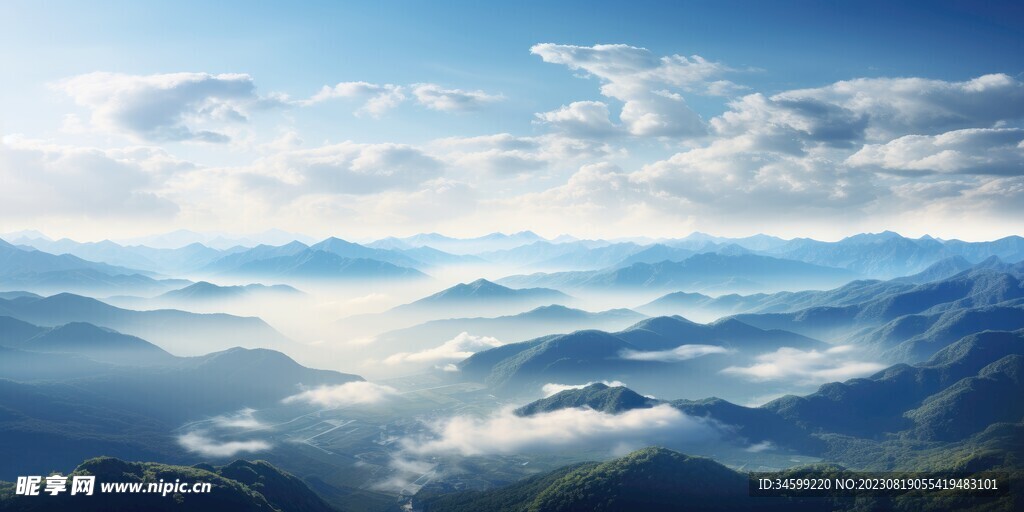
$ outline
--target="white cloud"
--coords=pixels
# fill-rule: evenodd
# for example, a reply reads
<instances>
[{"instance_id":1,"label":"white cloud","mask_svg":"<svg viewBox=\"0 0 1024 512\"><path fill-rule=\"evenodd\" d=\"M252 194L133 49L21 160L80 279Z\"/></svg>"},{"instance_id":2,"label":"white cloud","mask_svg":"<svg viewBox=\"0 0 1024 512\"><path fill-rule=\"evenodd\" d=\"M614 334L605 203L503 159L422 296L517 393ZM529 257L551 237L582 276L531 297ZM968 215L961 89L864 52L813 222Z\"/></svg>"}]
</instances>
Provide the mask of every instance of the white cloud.
<instances>
[{"instance_id":1,"label":"white cloud","mask_svg":"<svg viewBox=\"0 0 1024 512\"><path fill-rule=\"evenodd\" d=\"M504 342L492 337L478 336L471 335L467 332L462 332L454 338L443 343L439 346L417 352L403 352L394 354L386 358L384 363L391 365L406 363L436 363L462 360L471 356L476 352L504 345Z\"/></svg>"},{"instance_id":2,"label":"white cloud","mask_svg":"<svg viewBox=\"0 0 1024 512\"><path fill-rule=\"evenodd\" d=\"M645 351L625 350L620 355L621 358L630 360L645 361L678 362L713 354L724 354L732 352L732 351L724 347L713 345L691 344L686 344L670 350L656 351Z\"/></svg>"},{"instance_id":3,"label":"white cloud","mask_svg":"<svg viewBox=\"0 0 1024 512\"><path fill-rule=\"evenodd\" d=\"M232 457L240 453L246 453L264 451L271 448L271 444L265 441L259 440L235 441L218 441L206 436L196 430L178 437L178 443L187 450L208 457Z\"/></svg>"},{"instance_id":4,"label":"white cloud","mask_svg":"<svg viewBox=\"0 0 1024 512\"><path fill-rule=\"evenodd\" d=\"M862 141L885 141L907 134L935 134L957 129L990 127L999 122L1024 117L1024 83L1005 74L991 74L960 82L953 82L920 78L863 78L839 82L823 87L787 91L767 97L761 94L752 94L732 103L730 110L710 122L718 134L732 136L744 133L789 130L808 140L842 145Z\"/></svg>"},{"instance_id":5,"label":"white cloud","mask_svg":"<svg viewBox=\"0 0 1024 512\"><path fill-rule=\"evenodd\" d=\"M192 169L193 165L175 158L162 149L151 147L132 147L104 150L96 148L58 145L17 136L0 138L0 213L9 218L30 217L83 216L87 218L108 218L114 216L138 217L148 219L171 217L178 211L178 205L158 194L165 180L175 173Z\"/></svg>"},{"instance_id":6,"label":"white cloud","mask_svg":"<svg viewBox=\"0 0 1024 512\"><path fill-rule=\"evenodd\" d=\"M554 134L532 137L518 137L507 133L473 137L455 137L439 139L431 143L431 154L447 162L454 168L460 170L470 179L477 179L492 183L494 177L513 178L527 174L535 178L541 170L551 174L571 170L582 162L598 159L606 160L624 155L623 151L606 143L590 139L573 137L562 134Z\"/></svg>"},{"instance_id":7,"label":"white cloud","mask_svg":"<svg viewBox=\"0 0 1024 512\"><path fill-rule=\"evenodd\" d=\"M469 456L489 454L520 454L534 451L578 447L611 446L619 444L658 444L670 440L677 443L685 439L693 440L710 439L716 436L714 428L702 419L691 417L668 405L660 405L650 408L629 410L615 415L588 409L564 409L523 417L515 415L511 409L506 409L485 418L458 416L428 425L431 434L422 439L404 439L403 444L406 453L420 455L456 455Z\"/></svg>"},{"instance_id":8,"label":"white cloud","mask_svg":"<svg viewBox=\"0 0 1024 512\"><path fill-rule=\"evenodd\" d=\"M763 354L756 357L756 363L747 367L732 366L724 369L723 373L734 375L754 381L789 380L804 384L815 384L847 379L871 374L885 367L882 364L858 360L853 346L839 345L822 351L814 350L804 351L788 347L781 348L774 352Z\"/></svg>"},{"instance_id":9,"label":"white cloud","mask_svg":"<svg viewBox=\"0 0 1024 512\"><path fill-rule=\"evenodd\" d=\"M388 111L396 107L406 100L405 87L391 84L375 84L361 81L359 82L341 82L333 86L324 86L317 94L302 102L303 105L312 105L337 98L356 99L364 102L362 106L354 112L358 116L367 115L371 117L378 118Z\"/></svg>"},{"instance_id":10,"label":"white cloud","mask_svg":"<svg viewBox=\"0 0 1024 512\"><path fill-rule=\"evenodd\" d=\"M356 405L370 405L384 402L398 396L398 391L391 387L364 381L358 381L336 385L315 387L284 399L283 403L292 403L301 402L329 408L337 408Z\"/></svg>"},{"instance_id":11,"label":"white cloud","mask_svg":"<svg viewBox=\"0 0 1024 512\"><path fill-rule=\"evenodd\" d=\"M548 383L542 386L542 392L545 398L564 391L578 389L582 389L596 383L592 381L584 384L572 385L553 383ZM614 380L616 381L600 381L600 383L610 387L624 387L627 385L620 381Z\"/></svg>"},{"instance_id":12,"label":"white cloud","mask_svg":"<svg viewBox=\"0 0 1024 512\"><path fill-rule=\"evenodd\" d=\"M255 109L286 104L282 97L259 97L253 79L244 74L175 73L147 75L132 75L116 73L94 72L73 77L54 83L53 87L67 94L79 105L91 110L91 123L95 128L152 140L226 142L231 138L217 127L227 124L247 121L249 112Z\"/></svg>"},{"instance_id":13,"label":"white cloud","mask_svg":"<svg viewBox=\"0 0 1024 512\"><path fill-rule=\"evenodd\" d=\"M709 61L697 55L689 57L678 55L657 57L647 49L620 44L600 45L589 47L544 43L532 46L531 53L539 56L546 62L564 65L573 70L581 71L602 81L601 93L605 96L617 99L625 103L619 116L623 124L631 134L641 136L658 136L687 137L703 135L706 130L700 116L690 109L681 95L668 89L700 94L722 94L736 87L719 77L733 70L722 64Z\"/></svg>"},{"instance_id":14,"label":"white cloud","mask_svg":"<svg viewBox=\"0 0 1024 512\"><path fill-rule=\"evenodd\" d=\"M603 102L591 101L578 101L549 112L534 114L539 123L548 125L569 135L587 138L599 138L611 135L620 131L618 127L613 124L609 118L610 113L607 105Z\"/></svg>"},{"instance_id":15,"label":"white cloud","mask_svg":"<svg viewBox=\"0 0 1024 512\"><path fill-rule=\"evenodd\" d=\"M932 172L950 174L1024 175L1024 129L1012 128L996 129L967 129L951 131L937 135L907 135L882 144L867 144L847 159L849 165L875 167L891 171Z\"/></svg>"},{"instance_id":16,"label":"white cloud","mask_svg":"<svg viewBox=\"0 0 1024 512\"><path fill-rule=\"evenodd\" d=\"M419 104L433 110L448 112L458 112L476 110L488 104L503 100L503 96L490 94L480 90L472 91L457 89L446 89L436 84L422 83L412 85L412 91Z\"/></svg>"},{"instance_id":17,"label":"white cloud","mask_svg":"<svg viewBox=\"0 0 1024 512\"><path fill-rule=\"evenodd\" d=\"M389 143L375 144L361 144L348 141L309 149L287 151L259 159L251 166L230 170L230 175L241 181L242 187L266 193L270 198L276 197L288 200L307 194L343 194L358 195L375 193L393 189L413 189L443 173L441 163L413 146Z\"/></svg>"},{"instance_id":18,"label":"white cloud","mask_svg":"<svg viewBox=\"0 0 1024 512\"><path fill-rule=\"evenodd\" d=\"M212 418L214 426L222 428L234 429L253 430L266 428L267 426L254 417L256 411L250 407L229 415L223 415Z\"/></svg>"}]
</instances>

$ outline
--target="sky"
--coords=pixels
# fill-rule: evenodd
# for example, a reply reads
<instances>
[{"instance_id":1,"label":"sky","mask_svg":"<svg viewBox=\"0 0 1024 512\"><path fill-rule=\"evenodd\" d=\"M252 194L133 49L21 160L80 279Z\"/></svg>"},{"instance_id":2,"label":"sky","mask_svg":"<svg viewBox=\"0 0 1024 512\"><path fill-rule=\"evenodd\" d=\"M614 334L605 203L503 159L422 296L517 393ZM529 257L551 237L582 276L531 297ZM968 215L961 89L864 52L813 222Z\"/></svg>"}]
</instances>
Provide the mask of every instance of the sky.
<instances>
[{"instance_id":1,"label":"sky","mask_svg":"<svg viewBox=\"0 0 1024 512\"><path fill-rule=\"evenodd\" d=\"M1024 7L1012 2L414 2L77 2L7 1L0 11L0 232L32 229L82 240L136 236L180 229L249 233L271 229L356 239L438 232L456 236L529 230L551 237L566 233L586 238L675 237L698 231L737 237L756 233L834 239L858 232L892 230L908 235L983 240L1024 233Z\"/></svg>"}]
</instances>

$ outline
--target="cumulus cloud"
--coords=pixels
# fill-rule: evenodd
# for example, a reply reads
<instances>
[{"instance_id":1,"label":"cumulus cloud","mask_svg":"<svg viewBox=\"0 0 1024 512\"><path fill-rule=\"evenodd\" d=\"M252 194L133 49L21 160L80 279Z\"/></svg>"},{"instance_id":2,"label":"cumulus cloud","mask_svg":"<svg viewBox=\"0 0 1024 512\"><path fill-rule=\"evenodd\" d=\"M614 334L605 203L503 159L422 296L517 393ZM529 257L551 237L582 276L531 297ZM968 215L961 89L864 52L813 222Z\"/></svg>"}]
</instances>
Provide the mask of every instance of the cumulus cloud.
<instances>
[{"instance_id":1,"label":"cumulus cloud","mask_svg":"<svg viewBox=\"0 0 1024 512\"><path fill-rule=\"evenodd\" d=\"M145 75L95 72L72 77L56 83L52 86L71 97L77 104L91 110L91 125L100 129L152 140L226 142L231 139L227 134L212 127L247 121L250 110L286 104L284 97L259 97L252 77L245 74L176 73Z\"/></svg>"},{"instance_id":2,"label":"cumulus cloud","mask_svg":"<svg viewBox=\"0 0 1024 512\"><path fill-rule=\"evenodd\" d=\"M431 144L432 154L450 164L453 168L460 169L470 177L486 178L501 177L511 177L543 171L557 172L571 169L580 163L596 159L606 159L622 156L624 152L605 142L592 139L573 137L566 134L553 134L531 137L523 137L505 133L492 135L469 137L454 137L439 139Z\"/></svg>"},{"instance_id":3,"label":"cumulus cloud","mask_svg":"<svg viewBox=\"0 0 1024 512\"><path fill-rule=\"evenodd\" d=\"M504 342L492 337L480 336L474 336L466 332L462 332L454 338L443 343L439 346L417 352L402 352L394 354L386 358L384 363L391 365L406 363L437 363L462 360L471 356L476 352L504 345Z\"/></svg>"},{"instance_id":4,"label":"cumulus cloud","mask_svg":"<svg viewBox=\"0 0 1024 512\"><path fill-rule=\"evenodd\" d=\"M951 131L937 135L907 135L882 144L867 144L845 161L852 166L865 166L894 171L926 172L958 174L1024 175L1024 129L1012 128L977 128Z\"/></svg>"},{"instance_id":5,"label":"cumulus cloud","mask_svg":"<svg viewBox=\"0 0 1024 512\"><path fill-rule=\"evenodd\" d=\"M160 195L164 181L174 174L194 168L193 164L175 158L162 149L142 146L103 150L96 148L59 145L17 136L8 136L0 139L0 212L7 217L83 216L89 218L106 218L114 216L142 217L148 219L172 217L178 210L178 205Z\"/></svg>"},{"instance_id":6,"label":"cumulus cloud","mask_svg":"<svg viewBox=\"0 0 1024 512\"><path fill-rule=\"evenodd\" d=\"M656 351L646 351L624 350L620 355L621 358L630 360L645 361L676 362L687 360L713 354L725 354L733 351L724 347L714 345L692 344L686 344L670 350Z\"/></svg>"},{"instance_id":7,"label":"cumulus cloud","mask_svg":"<svg viewBox=\"0 0 1024 512\"><path fill-rule=\"evenodd\" d=\"M990 127L999 122L1024 117L1024 83L1005 74L991 74L960 82L912 78L864 78L838 82L824 87L786 91L767 97L761 94L752 94L732 103L728 111L710 122L718 134L731 136L743 133L789 130L811 140L839 144L855 143L862 140L885 141L907 134L928 135L957 129Z\"/></svg>"},{"instance_id":8,"label":"cumulus cloud","mask_svg":"<svg viewBox=\"0 0 1024 512\"><path fill-rule=\"evenodd\" d=\"M542 450L578 447L611 446L626 444L647 445L673 441L711 439L716 436L714 427L702 419L691 417L668 405L659 405L652 408L630 410L617 414L610 414L589 409L565 409L524 417L515 415L510 408L485 417L458 416L427 425L431 433L421 439L403 439L402 446L407 453L418 455L454 455L469 456L489 454L519 454Z\"/></svg>"},{"instance_id":9,"label":"cumulus cloud","mask_svg":"<svg viewBox=\"0 0 1024 512\"><path fill-rule=\"evenodd\" d=\"M730 374L754 381L791 380L802 384L815 384L840 380L867 375L882 369L884 365L878 363L858 360L854 348L849 345L840 345L822 351L814 350L804 351L788 347L781 348L776 351L757 356L755 364L745 367L734 366L724 369L723 373Z\"/></svg>"},{"instance_id":10,"label":"cumulus cloud","mask_svg":"<svg viewBox=\"0 0 1024 512\"><path fill-rule=\"evenodd\" d=\"M597 382L592 381L584 384L572 385L553 383L548 383L542 386L542 392L545 398L564 391L578 389L582 389L596 383ZM616 381L600 381L600 383L610 387L624 387L627 385L620 381L614 380Z\"/></svg>"},{"instance_id":11,"label":"cumulus cloud","mask_svg":"<svg viewBox=\"0 0 1024 512\"><path fill-rule=\"evenodd\" d=\"M535 114L539 123L548 125L569 135L587 138L598 138L611 135L619 132L619 128L611 122L609 110L606 103L594 101L581 101L571 103L556 110Z\"/></svg>"},{"instance_id":12,"label":"cumulus cloud","mask_svg":"<svg viewBox=\"0 0 1024 512\"><path fill-rule=\"evenodd\" d=\"M391 84L376 84L359 81L357 82L341 82L333 86L324 86L320 91L310 98L302 102L303 105L312 105L337 98L354 99L362 101L363 105L354 112L358 116L366 115L371 117L378 118L388 111L396 107L406 100L405 87Z\"/></svg>"},{"instance_id":13,"label":"cumulus cloud","mask_svg":"<svg viewBox=\"0 0 1024 512\"><path fill-rule=\"evenodd\" d=\"M732 69L720 63L709 61L698 55L688 57L680 55L657 57L647 49L620 44L608 44L589 47L545 43L532 46L531 53L539 56L546 62L565 65L570 69L598 78L602 82L601 93L624 103L618 118L632 135L686 137L704 134L706 130L700 116L690 109L681 95L673 90L701 94L720 94L730 92L737 86L719 77Z\"/></svg>"},{"instance_id":14,"label":"cumulus cloud","mask_svg":"<svg viewBox=\"0 0 1024 512\"><path fill-rule=\"evenodd\" d=\"M303 391L297 394L284 399L283 403L303 403L330 408L337 408L358 405L370 405L384 402L398 396L398 391L391 387L364 381L357 381L337 385L321 386Z\"/></svg>"},{"instance_id":15,"label":"cumulus cloud","mask_svg":"<svg viewBox=\"0 0 1024 512\"><path fill-rule=\"evenodd\" d=\"M356 195L375 193L393 189L413 189L425 182L441 175L442 167L440 162L413 146L389 143L377 144L361 144L347 141L314 148L282 152L258 160L252 165L235 170L232 174L247 188L290 199L305 194L323 194L327 193Z\"/></svg>"},{"instance_id":16,"label":"cumulus cloud","mask_svg":"<svg viewBox=\"0 0 1024 512\"><path fill-rule=\"evenodd\" d=\"M479 90L472 91L457 89L447 89L435 84L421 83L412 85L412 92L419 104L433 110L448 112L458 112L476 110L488 104L503 100L503 96L490 94Z\"/></svg>"},{"instance_id":17,"label":"cumulus cloud","mask_svg":"<svg viewBox=\"0 0 1024 512\"><path fill-rule=\"evenodd\" d=\"M178 437L178 443L187 450L208 457L232 457L240 453L247 453L263 451L270 449L272 445L266 441L258 440L234 441L218 441L209 437L198 431L193 431Z\"/></svg>"}]
</instances>

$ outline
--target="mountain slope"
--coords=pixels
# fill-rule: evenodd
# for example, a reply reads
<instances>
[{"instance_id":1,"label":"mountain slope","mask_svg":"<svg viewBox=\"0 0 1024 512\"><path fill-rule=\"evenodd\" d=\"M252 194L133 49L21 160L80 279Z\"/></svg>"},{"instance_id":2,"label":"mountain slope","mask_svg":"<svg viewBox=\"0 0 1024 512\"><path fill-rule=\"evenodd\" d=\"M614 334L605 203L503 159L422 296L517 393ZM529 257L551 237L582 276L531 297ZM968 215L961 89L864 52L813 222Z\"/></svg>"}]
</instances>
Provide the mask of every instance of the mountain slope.
<instances>
[{"instance_id":1,"label":"mountain slope","mask_svg":"<svg viewBox=\"0 0 1024 512\"><path fill-rule=\"evenodd\" d=\"M497 281L502 284L519 287L534 286L545 286L559 288L641 289L747 289L776 288L789 289L795 287L837 286L856 278L850 271L800 262L750 254L730 255L702 253L678 262L666 261L655 263L635 263L626 267L597 271L582 271L510 276Z\"/></svg>"},{"instance_id":2,"label":"mountain slope","mask_svg":"<svg viewBox=\"0 0 1024 512\"><path fill-rule=\"evenodd\" d=\"M824 504L800 503L752 498L747 495L747 477L707 458L687 456L667 449L651 447L642 449L620 458L601 463L590 463L567 467L545 475L539 475L493 491L457 493L425 500L423 509L428 512L457 512L483 510L553 512L558 511L659 511L682 510L718 511L741 510L827 510Z\"/></svg>"},{"instance_id":3,"label":"mountain slope","mask_svg":"<svg viewBox=\"0 0 1024 512\"><path fill-rule=\"evenodd\" d=\"M427 277L423 273L412 268L402 267L379 260L363 258L346 258L330 252L310 248L294 254L248 261L223 273L227 275L278 279L290 278L352 280L368 279L419 278Z\"/></svg>"},{"instance_id":4,"label":"mountain slope","mask_svg":"<svg viewBox=\"0 0 1024 512\"><path fill-rule=\"evenodd\" d=\"M198 355L235 346L288 348L292 342L257 317L241 317L224 314L198 314L175 310L136 311L115 307L95 299L66 293L38 299L24 298L9 300L0 300L0 316L9 316L41 326L54 326L75 322L85 322L145 339L177 355Z\"/></svg>"},{"instance_id":5,"label":"mountain slope","mask_svg":"<svg viewBox=\"0 0 1024 512\"><path fill-rule=\"evenodd\" d=\"M988 365L1007 356L1024 354L1024 331L1007 332L988 331L968 336L936 353L928 362L914 366L902 364L885 369L868 378L853 379L846 382L825 384L815 393L803 397L785 396L762 406L811 430L831 432L868 438L876 438L887 432L899 432L913 427L912 421L902 415L906 412L919 407L925 399L942 391L961 380L976 376Z\"/></svg>"},{"instance_id":6,"label":"mountain slope","mask_svg":"<svg viewBox=\"0 0 1024 512\"><path fill-rule=\"evenodd\" d=\"M335 510L312 491L300 480L264 461L251 462L239 460L225 466L216 467L204 464L190 467L147 462L127 462L107 456L84 461L70 475L92 475L96 477L96 490L94 495L85 497L63 493L57 496L14 496L12 483L0 486L0 510L36 511L49 510L82 510L93 511L126 510L174 511L185 509L195 511L264 511L331 512ZM157 493L129 493L119 494L99 492L100 482L141 482L145 484L178 481L192 483L210 483L213 489L205 493L178 493L168 497Z\"/></svg>"},{"instance_id":7,"label":"mountain slope","mask_svg":"<svg viewBox=\"0 0 1024 512\"><path fill-rule=\"evenodd\" d=\"M563 391L516 409L515 414L522 416L529 416L540 413L549 412L561 409L587 407L598 411L615 414L628 410L653 407L658 401L640 395L626 387L618 386L613 387L600 383L596 383L581 389Z\"/></svg>"},{"instance_id":8,"label":"mountain slope","mask_svg":"<svg viewBox=\"0 0 1024 512\"><path fill-rule=\"evenodd\" d=\"M61 353L79 355L95 361L123 365L164 365L173 363L175 358L164 350L142 339L95 326L85 322L72 322L51 329L32 338L17 344L8 346L36 352Z\"/></svg>"}]
</instances>

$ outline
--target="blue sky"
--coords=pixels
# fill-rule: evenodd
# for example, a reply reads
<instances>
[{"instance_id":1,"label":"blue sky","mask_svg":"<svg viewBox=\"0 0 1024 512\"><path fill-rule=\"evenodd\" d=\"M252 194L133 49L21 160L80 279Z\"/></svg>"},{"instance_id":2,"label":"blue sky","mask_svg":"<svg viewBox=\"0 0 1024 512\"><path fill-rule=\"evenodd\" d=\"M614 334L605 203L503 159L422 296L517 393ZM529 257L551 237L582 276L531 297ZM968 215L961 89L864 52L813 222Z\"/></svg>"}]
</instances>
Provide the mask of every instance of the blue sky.
<instances>
[{"instance_id":1,"label":"blue sky","mask_svg":"<svg viewBox=\"0 0 1024 512\"><path fill-rule=\"evenodd\" d=\"M35 228L92 238L183 228L241 231L267 227L360 237L440 230L457 234L532 229L552 236L564 231L583 236L674 236L697 230L734 234L764 232L832 238L860 230L896 229L911 234L987 238L1021 231L1020 127L1024 8L1009 2L709 2L236 2L6 2L0 6L0 65L8 79L0 83L0 136L5 136L0 174L10 199L0 230ZM636 67L681 57L639 80ZM367 106L380 91L392 91L387 108ZM209 92L228 83L252 92ZM349 83L317 101L317 92ZM827 88L860 79L853 87Z\"/></svg>"}]
</instances>

